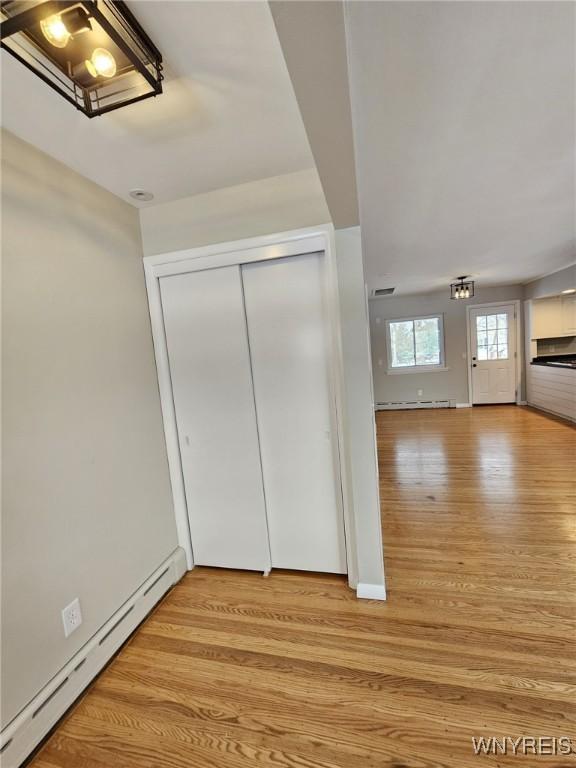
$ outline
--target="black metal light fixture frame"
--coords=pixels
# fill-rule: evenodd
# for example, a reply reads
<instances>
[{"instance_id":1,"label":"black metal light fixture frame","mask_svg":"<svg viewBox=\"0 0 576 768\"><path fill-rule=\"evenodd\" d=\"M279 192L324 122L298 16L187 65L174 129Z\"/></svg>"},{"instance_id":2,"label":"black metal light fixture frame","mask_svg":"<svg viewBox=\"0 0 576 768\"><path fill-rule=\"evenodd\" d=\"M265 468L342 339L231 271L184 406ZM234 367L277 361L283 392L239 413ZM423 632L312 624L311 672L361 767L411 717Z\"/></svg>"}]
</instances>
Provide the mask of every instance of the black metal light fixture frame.
<instances>
[{"instance_id":1,"label":"black metal light fixture frame","mask_svg":"<svg viewBox=\"0 0 576 768\"><path fill-rule=\"evenodd\" d=\"M162 55L122 0L44 0L11 16L11 8L24 5L13 0L0 3L0 8L4 19L0 25L1 47L7 51L73 105L89 117L94 117L162 93ZM88 87L78 82L68 65L68 71L51 54L50 43L43 45L38 34L33 35L30 30L37 29L42 21L53 15L60 15L75 7L80 8L105 32L112 45L121 51L128 63L124 70L109 79L95 78L95 82Z\"/></svg>"},{"instance_id":2,"label":"black metal light fixture frame","mask_svg":"<svg viewBox=\"0 0 576 768\"><path fill-rule=\"evenodd\" d=\"M468 299L474 296L474 280L466 280L467 276L461 276L456 278L457 282L451 284L451 294L450 298L455 300Z\"/></svg>"}]
</instances>

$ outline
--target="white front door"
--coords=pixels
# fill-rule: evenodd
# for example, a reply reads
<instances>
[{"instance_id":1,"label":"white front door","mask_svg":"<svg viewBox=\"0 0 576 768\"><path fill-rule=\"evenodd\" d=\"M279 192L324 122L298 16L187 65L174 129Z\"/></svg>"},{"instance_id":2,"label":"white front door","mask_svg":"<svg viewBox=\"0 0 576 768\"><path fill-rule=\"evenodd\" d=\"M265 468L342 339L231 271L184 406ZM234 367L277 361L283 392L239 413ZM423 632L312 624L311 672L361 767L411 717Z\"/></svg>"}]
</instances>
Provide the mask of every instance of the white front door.
<instances>
[{"instance_id":1,"label":"white front door","mask_svg":"<svg viewBox=\"0 0 576 768\"><path fill-rule=\"evenodd\" d=\"M511 403L516 402L516 326L514 305L504 304L496 306L475 306L469 310L469 332L470 336L472 397L472 404Z\"/></svg>"}]
</instances>

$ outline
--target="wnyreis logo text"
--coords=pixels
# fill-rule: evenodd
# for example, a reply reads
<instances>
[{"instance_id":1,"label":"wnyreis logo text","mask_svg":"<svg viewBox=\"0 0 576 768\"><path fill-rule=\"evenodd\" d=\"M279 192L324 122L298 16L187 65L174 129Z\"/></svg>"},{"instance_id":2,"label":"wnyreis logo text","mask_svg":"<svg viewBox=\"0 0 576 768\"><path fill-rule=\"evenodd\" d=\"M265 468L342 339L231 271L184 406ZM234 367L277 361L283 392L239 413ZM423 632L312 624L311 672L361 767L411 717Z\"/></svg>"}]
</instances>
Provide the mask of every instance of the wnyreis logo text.
<instances>
[{"instance_id":1,"label":"wnyreis logo text","mask_svg":"<svg viewBox=\"0 0 576 768\"><path fill-rule=\"evenodd\" d=\"M473 750L475 755L514 755L561 756L576 755L576 745L569 736L521 736L517 737L507 736L482 736L480 737L472 737Z\"/></svg>"}]
</instances>

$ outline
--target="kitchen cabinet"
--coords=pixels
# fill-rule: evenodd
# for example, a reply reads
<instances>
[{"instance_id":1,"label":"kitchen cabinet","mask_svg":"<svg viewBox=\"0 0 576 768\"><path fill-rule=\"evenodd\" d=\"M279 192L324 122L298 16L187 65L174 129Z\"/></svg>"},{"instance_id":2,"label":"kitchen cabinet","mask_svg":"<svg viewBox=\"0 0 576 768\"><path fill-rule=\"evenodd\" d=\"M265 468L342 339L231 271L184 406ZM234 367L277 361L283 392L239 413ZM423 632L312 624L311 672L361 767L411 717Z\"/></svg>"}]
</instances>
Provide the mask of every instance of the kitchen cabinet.
<instances>
[{"instance_id":1,"label":"kitchen cabinet","mask_svg":"<svg viewBox=\"0 0 576 768\"><path fill-rule=\"evenodd\" d=\"M561 325L563 334L572 335L576 335L576 294L570 294L560 297L561 305Z\"/></svg>"},{"instance_id":2,"label":"kitchen cabinet","mask_svg":"<svg viewBox=\"0 0 576 768\"><path fill-rule=\"evenodd\" d=\"M532 340L576 335L576 293L564 296L557 296L533 300L532 305L532 321L531 338Z\"/></svg>"},{"instance_id":3,"label":"kitchen cabinet","mask_svg":"<svg viewBox=\"0 0 576 768\"><path fill-rule=\"evenodd\" d=\"M574 421L576 417L576 370L551 367L540 365L529 365L527 372L527 400L529 405L552 413Z\"/></svg>"}]
</instances>

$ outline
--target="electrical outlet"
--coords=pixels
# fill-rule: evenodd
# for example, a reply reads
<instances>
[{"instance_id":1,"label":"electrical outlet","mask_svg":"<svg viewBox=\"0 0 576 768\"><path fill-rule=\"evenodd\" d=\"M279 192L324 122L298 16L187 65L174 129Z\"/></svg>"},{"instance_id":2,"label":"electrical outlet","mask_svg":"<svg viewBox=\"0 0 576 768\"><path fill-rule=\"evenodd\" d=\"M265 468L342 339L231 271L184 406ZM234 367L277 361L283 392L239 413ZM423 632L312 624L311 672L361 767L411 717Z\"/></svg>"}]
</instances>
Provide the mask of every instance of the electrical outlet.
<instances>
[{"instance_id":1,"label":"electrical outlet","mask_svg":"<svg viewBox=\"0 0 576 768\"><path fill-rule=\"evenodd\" d=\"M77 598L62 610L62 618L65 637L67 637L75 631L82 623L82 614L79 599Z\"/></svg>"},{"instance_id":2,"label":"electrical outlet","mask_svg":"<svg viewBox=\"0 0 576 768\"><path fill-rule=\"evenodd\" d=\"M423 395L423 391L422 389L418 389L417 392L418 397L424 396Z\"/></svg>"}]
</instances>

